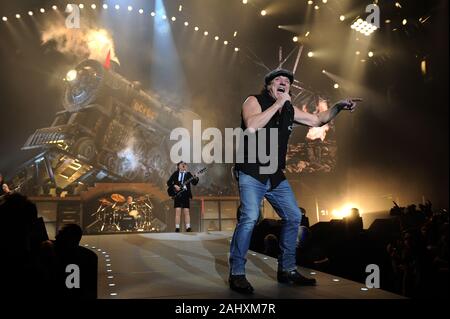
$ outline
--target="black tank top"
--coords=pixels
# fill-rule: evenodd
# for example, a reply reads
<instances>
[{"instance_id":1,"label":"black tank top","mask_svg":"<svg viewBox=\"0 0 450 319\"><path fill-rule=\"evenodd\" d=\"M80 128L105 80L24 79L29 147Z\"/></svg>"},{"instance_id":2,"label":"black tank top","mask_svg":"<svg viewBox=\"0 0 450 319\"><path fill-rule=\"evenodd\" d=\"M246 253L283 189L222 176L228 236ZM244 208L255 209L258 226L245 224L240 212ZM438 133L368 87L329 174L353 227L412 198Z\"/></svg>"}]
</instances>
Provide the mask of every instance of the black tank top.
<instances>
[{"instance_id":1,"label":"black tank top","mask_svg":"<svg viewBox=\"0 0 450 319\"><path fill-rule=\"evenodd\" d=\"M255 178L265 184L269 178L273 189L277 187L282 181L286 179L283 172L285 168L288 143L292 131L294 116L294 110L291 104L284 106L280 114L278 111L269 121L264 128L266 129L266 152L270 151L270 141L271 133L270 128L278 128L278 168L276 172L272 174L260 174L260 167L269 165L269 163L265 164L261 164L257 157L256 163L250 163L248 153L248 139L244 137L244 163L236 163L236 169ZM276 101L266 90L258 95L254 95L257 99L263 112L273 105ZM241 113L241 127L243 130L247 129ZM256 136L257 146L259 141L259 131L257 131Z\"/></svg>"}]
</instances>

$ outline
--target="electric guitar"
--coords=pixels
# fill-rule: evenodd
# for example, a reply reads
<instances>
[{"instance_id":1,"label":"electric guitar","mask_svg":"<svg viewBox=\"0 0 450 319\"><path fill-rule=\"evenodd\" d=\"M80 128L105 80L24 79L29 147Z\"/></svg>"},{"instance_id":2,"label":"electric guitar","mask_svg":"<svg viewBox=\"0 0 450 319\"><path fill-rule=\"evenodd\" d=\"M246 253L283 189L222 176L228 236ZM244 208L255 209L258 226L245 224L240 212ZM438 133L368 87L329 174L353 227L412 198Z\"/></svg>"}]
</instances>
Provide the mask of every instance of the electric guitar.
<instances>
[{"instance_id":1,"label":"electric guitar","mask_svg":"<svg viewBox=\"0 0 450 319\"><path fill-rule=\"evenodd\" d=\"M168 187L167 191L168 195L174 199L181 195L183 192L187 191L187 185L193 181L194 179L200 175L204 174L207 170L206 166L205 168L200 169L198 172L188 179L181 183L180 182L176 182L176 183ZM174 185L178 185L180 188L180 191L176 191Z\"/></svg>"},{"instance_id":2,"label":"electric guitar","mask_svg":"<svg viewBox=\"0 0 450 319\"><path fill-rule=\"evenodd\" d=\"M19 191L20 190L22 185L20 185L15 188L11 190L10 191L10 192L0 196L0 203L2 203L5 199L8 196Z\"/></svg>"}]
</instances>

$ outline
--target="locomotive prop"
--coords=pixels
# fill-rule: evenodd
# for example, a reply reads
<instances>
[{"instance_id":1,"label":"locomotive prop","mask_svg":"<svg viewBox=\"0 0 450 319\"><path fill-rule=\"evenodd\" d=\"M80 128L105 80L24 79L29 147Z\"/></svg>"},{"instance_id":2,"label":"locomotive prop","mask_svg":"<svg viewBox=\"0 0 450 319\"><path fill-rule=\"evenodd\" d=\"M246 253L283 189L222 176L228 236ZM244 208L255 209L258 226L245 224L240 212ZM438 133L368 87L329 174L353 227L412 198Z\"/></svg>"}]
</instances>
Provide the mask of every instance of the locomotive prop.
<instances>
[{"instance_id":1,"label":"locomotive prop","mask_svg":"<svg viewBox=\"0 0 450 319\"><path fill-rule=\"evenodd\" d=\"M107 69L97 60L85 60L67 73L62 103L64 110L57 113L51 126L39 129L31 135L23 146L23 150L35 149L42 152L23 166L16 177L17 181L43 185L49 184L63 190L78 183L91 184L105 179L126 182L149 182L163 187L171 169L170 165L168 137L173 128L181 126L179 114L190 117L189 112L164 105L154 96L142 90L138 82L131 82L112 69Z\"/></svg>"}]
</instances>

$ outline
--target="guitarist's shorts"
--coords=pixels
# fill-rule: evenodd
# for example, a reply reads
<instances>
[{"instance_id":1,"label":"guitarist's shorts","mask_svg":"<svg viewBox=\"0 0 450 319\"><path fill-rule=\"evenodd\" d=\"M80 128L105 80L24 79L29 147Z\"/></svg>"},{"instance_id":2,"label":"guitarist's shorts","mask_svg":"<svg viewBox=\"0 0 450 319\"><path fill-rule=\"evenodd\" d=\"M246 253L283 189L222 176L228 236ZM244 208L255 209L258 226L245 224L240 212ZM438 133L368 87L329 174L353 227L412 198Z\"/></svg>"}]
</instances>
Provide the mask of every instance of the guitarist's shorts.
<instances>
[{"instance_id":1,"label":"guitarist's shorts","mask_svg":"<svg viewBox=\"0 0 450 319\"><path fill-rule=\"evenodd\" d=\"M190 201L189 196L185 193L179 196L174 199L174 208L190 208Z\"/></svg>"}]
</instances>

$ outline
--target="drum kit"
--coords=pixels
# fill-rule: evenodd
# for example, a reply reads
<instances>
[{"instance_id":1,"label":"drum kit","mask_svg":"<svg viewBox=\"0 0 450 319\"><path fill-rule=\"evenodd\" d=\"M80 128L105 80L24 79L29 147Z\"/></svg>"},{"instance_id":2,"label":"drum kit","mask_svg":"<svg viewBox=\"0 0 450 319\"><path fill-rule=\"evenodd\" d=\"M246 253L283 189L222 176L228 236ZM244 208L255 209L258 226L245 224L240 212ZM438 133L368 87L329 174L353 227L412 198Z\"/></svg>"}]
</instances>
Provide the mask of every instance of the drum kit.
<instances>
[{"instance_id":1,"label":"drum kit","mask_svg":"<svg viewBox=\"0 0 450 319\"><path fill-rule=\"evenodd\" d=\"M96 220L90 226L101 222L100 232L109 231L107 232L126 231L158 231L157 227L151 223L154 219L153 212L153 205L150 200L149 195L145 195L138 197L134 202L130 196L126 199L122 194L111 194L110 199L106 198L98 199L99 205L96 211L90 216L96 216Z\"/></svg>"}]
</instances>

